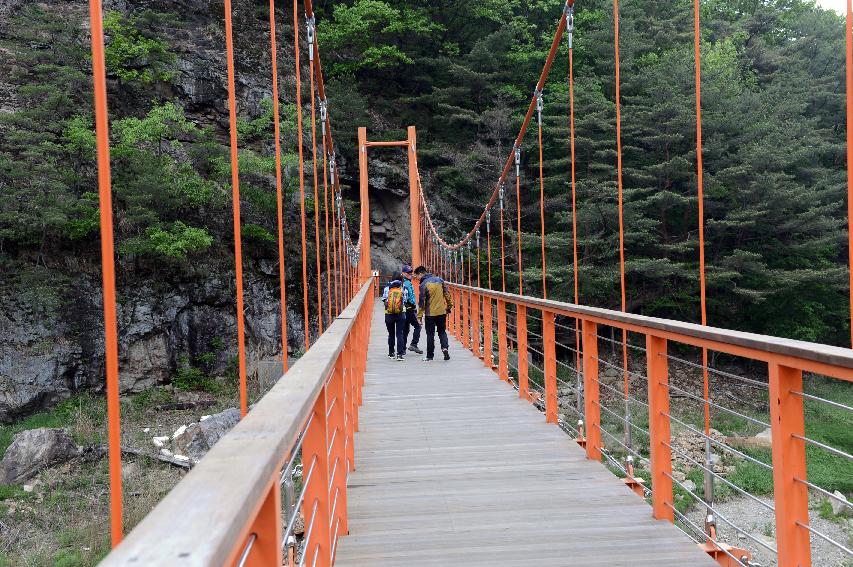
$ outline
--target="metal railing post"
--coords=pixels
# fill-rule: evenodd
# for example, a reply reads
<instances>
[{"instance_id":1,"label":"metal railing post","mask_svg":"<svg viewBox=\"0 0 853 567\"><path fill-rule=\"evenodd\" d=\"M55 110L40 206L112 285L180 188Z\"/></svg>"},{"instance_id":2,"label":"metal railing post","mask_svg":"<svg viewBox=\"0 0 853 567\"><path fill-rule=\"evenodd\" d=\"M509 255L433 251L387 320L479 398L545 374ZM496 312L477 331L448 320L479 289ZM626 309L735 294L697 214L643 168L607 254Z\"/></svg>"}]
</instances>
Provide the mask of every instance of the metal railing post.
<instances>
[{"instance_id":1,"label":"metal railing post","mask_svg":"<svg viewBox=\"0 0 853 567\"><path fill-rule=\"evenodd\" d=\"M527 323L527 317L526 306L518 304L516 308L517 350L518 348L518 363L519 397L530 400L529 385L528 350Z\"/></svg>"},{"instance_id":2,"label":"metal railing post","mask_svg":"<svg viewBox=\"0 0 853 567\"><path fill-rule=\"evenodd\" d=\"M328 386L324 386L313 407L313 416L305 434L302 448L303 454L303 468L305 476L312 470L309 483L305 489L305 495L302 506L302 512L305 524L306 542L304 548L307 559L306 564L313 564L326 567L331 565L330 529L329 474L327 415L328 407Z\"/></svg>"},{"instance_id":3,"label":"metal railing post","mask_svg":"<svg viewBox=\"0 0 853 567\"><path fill-rule=\"evenodd\" d=\"M598 373L599 368L598 359L598 348L597 323L587 320L582 320L583 348L583 373L585 394L584 398L587 436L586 450L587 458L601 461L601 442L600 419Z\"/></svg>"},{"instance_id":4,"label":"metal railing post","mask_svg":"<svg viewBox=\"0 0 853 567\"><path fill-rule=\"evenodd\" d=\"M507 335L506 306L505 301L497 300L498 320L498 336L499 366L498 370L499 378L504 381L509 381L508 364Z\"/></svg>"},{"instance_id":5,"label":"metal railing post","mask_svg":"<svg viewBox=\"0 0 853 567\"><path fill-rule=\"evenodd\" d=\"M469 308L470 296L468 292L461 292L461 312L462 328L461 337L462 343L465 348L469 348L469 339L470 315Z\"/></svg>"},{"instance_id":6,"label":"metal railing post","mask_svg":"<svg viewBox=\"0 0 853 567\"><path fill-rule=\"evenodd\" d=\"M551 423L557 423L558 419L558 398L556 376L555 323L555 316L553 312L542 310L543 330L544 375L545 387L545 406L546 422Z\"/></svg>"},{"instance_id":7,"label":"metal railing post","mask_svg":"<svg viewBox=\"0 0 853 567\"><path fill-rule=\"evenodd\" d=\"M345 424L347 469L350 471L355 471L354 438L354 434L357 429L357 415L358 409L356 401L357 391L357 379L352 366L353 362L353 358L350 349L345 349L340 356L343 363L343 386L345 393Z\"/></svg>"},{"instance_id":8,"label":"metal railing post","mask_svg":"<svg viewBox=\"0 0 853 567\"><path fill-rule=\"evenodd\" d=\"M474 292L472 295L473 302L472 307L472 351L475 356L482 359L482 354L480 346L480 339L481 335L480 330L480 295Z\"/></svg>"},{"instance_id":9,"label":"metal railing post","mask_svg":"<svg viewBox=\"0 0 853 567\"><path fill-rule=\"evenodd\" d=\"M796 478L807 480L805 442L794 436L805 437L803 397L793 393L803 391L802 371L770 361L769 366L769 384L774 492L776 524L776 535L778 546L778 563L780 567L809 567L811 562L810 533L804 526L809 525L808 500L808 488L804 483L796 482Z\"/></svg>"},{"instance_id":10,"label":"metal railing post","mask_svg":"<svg viewBox=\"0 0 853 567\"><path fill-rule=\"evenodd\" d=\"M347 510L347 479L348 471L347 440L344 425L344 419L346 402L344 384L344 360L339 357L333 374L327 386L328 394L336 402L328 410L328 429L332 443L328 449L331 466L329 490L330 511L330 531L333 549L337 548L334 540L335 534L339 537L348 533ZM350 336L346 343L355 342L355 337Z\"/></svg>"},{"instance_id":11,"label":"metal railing post","mask_svg":"<svg viewBox=\"0 0 853 567\"><path fill-rule=\"evenodd\" d=\"M266 496L254 520L249 533L254 535L255 539L246 558L245 567L266 567L272 565L281 565L283 561L283 554L281 542L282 536L281 493L280 488L279 475L275 474L271 480Z\"/></svg>"},{"instance_id":12,"label":"metal railing post","mask_svg":"<svg viewBox=\"0 0 853 567\"><path fill-rule=\"evenodd\" d=\"M670 432L668 374L667 343L666 339L647 334L646 339L649 413L650 455L652 482L652 496L653 518L674 521L673 501L672 462L670 444L671 440Z\"/></svg>"},{"instance_id":13,"label":"metal railing post","mask_svg":"<svg viewBox=\"0 0 853 567\"><path fill-rule=\"evenodd\" d=\"M484 295L483 300L483 320L484 342L483 360L486 367L491 369L494 367L493 360L493 341L492 324L493 320L492 315L492 301L490 297Z\"/></svg>"}]
</instances>

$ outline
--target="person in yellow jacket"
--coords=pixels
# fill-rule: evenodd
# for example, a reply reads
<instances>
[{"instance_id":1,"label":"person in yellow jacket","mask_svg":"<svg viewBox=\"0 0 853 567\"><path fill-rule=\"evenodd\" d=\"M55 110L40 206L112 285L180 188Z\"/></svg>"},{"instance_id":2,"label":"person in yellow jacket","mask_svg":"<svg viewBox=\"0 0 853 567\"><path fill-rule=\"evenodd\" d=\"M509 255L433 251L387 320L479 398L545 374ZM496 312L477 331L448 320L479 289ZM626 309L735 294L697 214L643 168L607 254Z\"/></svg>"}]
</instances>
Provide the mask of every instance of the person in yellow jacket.
<instances>
[{"instance_id":1,"label":"person in yellow jacket","mask_svg":"<svg viewBox=\"0 0 853 567\"><path fill-rule=\"evenodd\" d=\"M420 283L419 305L418 318L423 318L427 341L427 349L423 361L433 361L435 346L435 333L437 330L444 360L450 360L449 345L446 329L446 317L453 307L453 303L446 282L442 279L428 272L424 266L418 266L413 273Z\"/></svg>"}]
</instances>

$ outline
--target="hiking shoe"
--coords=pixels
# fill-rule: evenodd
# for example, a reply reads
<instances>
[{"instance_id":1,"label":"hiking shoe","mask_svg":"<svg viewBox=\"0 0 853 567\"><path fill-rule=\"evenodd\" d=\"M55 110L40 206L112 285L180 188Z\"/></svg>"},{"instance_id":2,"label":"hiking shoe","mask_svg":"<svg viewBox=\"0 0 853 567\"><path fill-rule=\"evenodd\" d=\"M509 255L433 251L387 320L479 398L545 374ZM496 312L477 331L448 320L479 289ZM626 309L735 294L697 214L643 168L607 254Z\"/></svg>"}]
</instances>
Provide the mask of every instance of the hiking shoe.
<instances>
[{"instance_id":1,"label":"hiking shoe","mask_svg":"<svg viewBox=\"0 0 853 567\"><path fill-rule=\"evenodd\" d=\"M397 355L395 359L397 361L404 361L404 356L402 355Z\"/></svg>"},{"instance_id":2,"label":"hiking shoe","mask_svg":"<svg viewBox=\"0 0 853 567\"><path fill-rule=\"evenodd\" d=\"M389 353L388 356L391 359L393 359L397 356L393 353Z\"/></svg>"},{"instance_id":3,"label":"hiking shoe","mask_svg":"<svg viewBox=\"0 0 853 567\"><path fill-rule=\"evenodd\" d=\"M447 349L442 349L444 360L448 360L450 359L449 350Z\"/></svg>"},{"instance_id":4,"label":"hiking shoe","mask_svg":"<svg viewBox=\"0 0 853 567\"><path fill-rule=\"evenodd\" d=\"M423 351L413 344L408 347L408 349L409 351L414 352L418 354L423 354Z\"/></svg>"},{"instance_id":5,"label":"hiking shoe","mask_svg":"<svg viewBox=\"0 0 853 567\"><path fill-rule=\"evenodd\" d=\"M428 358L425 356L422 358L422 362L430 362L434 360L432 358Z\"/></svg>"}]
</instances>

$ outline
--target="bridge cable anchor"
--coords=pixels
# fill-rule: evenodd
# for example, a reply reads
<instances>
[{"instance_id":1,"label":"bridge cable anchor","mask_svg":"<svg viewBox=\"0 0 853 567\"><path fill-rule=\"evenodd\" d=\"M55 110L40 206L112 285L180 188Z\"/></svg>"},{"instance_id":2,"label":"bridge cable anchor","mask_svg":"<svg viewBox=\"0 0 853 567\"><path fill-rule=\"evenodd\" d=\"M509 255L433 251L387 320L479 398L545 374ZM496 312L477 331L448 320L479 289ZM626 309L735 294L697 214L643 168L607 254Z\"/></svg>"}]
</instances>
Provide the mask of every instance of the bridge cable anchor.
<instances>
[{"instance_id":1,"label":"bridge cable anchor","mask_svg":"<svg viewBox=\"0 0 853 567\"><path fill-rule=\"evenodd\" d=\"M623 479L623 483L635 493L642 498L645 498L644 479L635 476L634 471L634 465L633 456L629 455L626 458L625 471L626 469L626 477Z\"/></svg>"}]
</instances>

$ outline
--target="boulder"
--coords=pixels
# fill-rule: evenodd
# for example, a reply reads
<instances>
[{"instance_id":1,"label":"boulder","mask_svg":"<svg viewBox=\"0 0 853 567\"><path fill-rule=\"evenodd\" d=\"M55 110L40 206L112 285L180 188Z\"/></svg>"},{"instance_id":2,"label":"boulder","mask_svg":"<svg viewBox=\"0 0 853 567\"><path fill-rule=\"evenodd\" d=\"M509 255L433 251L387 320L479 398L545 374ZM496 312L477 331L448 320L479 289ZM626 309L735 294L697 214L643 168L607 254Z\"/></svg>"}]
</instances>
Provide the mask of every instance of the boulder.
<instances>
[{"instance_id":1,"label":"boulder","mask_svg":"<svg viewBox=\"0 0 853 567\"><path fill-rule=\"evenodd\" d=\"M240 421L240 411L236 408L230 408L222 412L212 415L200 422L191 424L181 431L177 432L172 441L175 453L189 457L193 462L197 462L212 448L214 444Z\"/></svg>"},{"instance_id":2,"label":"boulder","mask_svg":"<svg viewBox=\"0 0 853 567\"><path fill-rule=\"evenodd\" d=\"M19 432L13 439L0 464L0 484L17 484L29 479L44 469L66 462L81 455L81 450L74 442L68 433L61 429L38 428Z\"/></svg>"},{"instance_id":3,"label":"boulder","mask_svg":"<svg viewBox=\"0 0 853 567\"><path fill-rule=\"evenodd\" d=\"M768 427L763 431L752 437L747 437L735 436L726 438L726 442L733 447L748 449L766 449L768 450L772 448L772 442L771 429Z\"/></svg>"},{"instance_id":4,"label":"boulder","mask_svg":"<svg viewBox=\"0 0 853 567\"><path fill-rule=\"evenodd\" d=\"M834 499L829 499L833 515L838 516L844 516L851 515L852 510L850 505L838 500ZM837 490L833 493L837 498L846 499L844 495L839 491Z\"/></svg>"}]
</instances>

